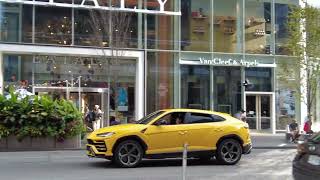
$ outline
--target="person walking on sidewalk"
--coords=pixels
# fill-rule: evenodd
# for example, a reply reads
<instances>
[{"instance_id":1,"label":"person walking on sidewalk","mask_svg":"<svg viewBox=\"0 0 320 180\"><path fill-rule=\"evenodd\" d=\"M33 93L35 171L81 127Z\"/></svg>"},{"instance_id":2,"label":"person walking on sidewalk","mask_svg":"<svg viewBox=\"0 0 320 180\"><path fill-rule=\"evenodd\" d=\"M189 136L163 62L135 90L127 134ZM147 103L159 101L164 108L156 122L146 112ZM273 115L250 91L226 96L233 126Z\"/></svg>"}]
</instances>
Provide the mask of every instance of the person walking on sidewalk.
<instances>
[{"instance_id":1,"label":"person walking on sidewalk","mask_svg":"<svg viewBox=\"0 0 320 180\"><path fill-rule=\"evenodd\" d=\"M312 122L311 117L309 114L306 119L306 121L304 125L304 130L306 134L313 134L312 127Z\"/></svg>"},{"instance_id":2,"label":"person walking on sidewalk","mask_svg":"<svg viewBox=\"0 0 320 180\"><path fill-rule=\"evenodd\" d=\"M93 126L93 130L96 131L94 130L100 129L101 119L102 121L102 116L103 112L100 110L99 105L95 105L94 108L93 112L94 114L94 121L92 122Z\"/></svg>"},{"instance_id":3,"label":"person walking on sidewalk","mask_svg":"<svg viewBox=\"0 0 320 180\"><path fill-rule=\"evenodd\" d=\"M295 119L294 120L293 118L292 123L289 124L289 129L291 134L292 140L292 142L295 142L299 136L299 126Z\"/></svg>"}]
</instances>

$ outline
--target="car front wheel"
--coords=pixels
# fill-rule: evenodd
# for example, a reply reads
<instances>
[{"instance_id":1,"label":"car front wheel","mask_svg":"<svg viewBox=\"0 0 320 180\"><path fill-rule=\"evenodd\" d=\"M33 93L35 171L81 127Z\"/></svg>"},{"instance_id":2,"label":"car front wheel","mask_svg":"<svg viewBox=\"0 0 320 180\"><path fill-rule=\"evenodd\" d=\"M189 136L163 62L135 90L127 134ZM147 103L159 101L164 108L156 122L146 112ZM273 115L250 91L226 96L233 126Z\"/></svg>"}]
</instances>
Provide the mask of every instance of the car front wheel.
<instances>
[{"instance_id":1,"label":"car front wheel","mask_svg":"<svg viewBox=\"0 0 320 180\"><path fill-rule=\"evenodd\" d=\"M217 159L221 164L230 165L236 164L241 158L242 153L242 149L240 143L237 141L233 139L224 139L218 146L218 148L216 153Z\"/></svg>"},{"instance_id":2,"label":"car front wheel","mask_svg":"<svg viewBox=\"0 0 320 180\"><path fill-rule=\"evenodd\" d=\"M121 142L116 148L114 152L114 161L118 166L127 168L136 167L141 162L143 155L143 151L142 147L137 141L131 140L128 140Z\"/></svg>"}]
</instances>

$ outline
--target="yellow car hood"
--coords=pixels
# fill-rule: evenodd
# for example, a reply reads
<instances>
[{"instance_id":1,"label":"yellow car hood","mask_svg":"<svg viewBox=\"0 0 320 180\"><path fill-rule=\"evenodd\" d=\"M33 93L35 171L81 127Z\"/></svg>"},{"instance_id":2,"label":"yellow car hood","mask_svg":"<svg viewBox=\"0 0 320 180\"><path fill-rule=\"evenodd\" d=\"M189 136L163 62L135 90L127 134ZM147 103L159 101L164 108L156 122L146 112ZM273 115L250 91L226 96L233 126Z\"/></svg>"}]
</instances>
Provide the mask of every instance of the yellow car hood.
<instances>
[{"instance_id":1,"label":"yellow car hood","mask_svg":"<svg viewBox=\"0 0 320 180\"><path fill-rule=\"evenodd\" d=\"M148 126L144 125L145 124L121 124L123 125L118 125L106 127L99 129L91 133L90 136L95 136L97 134L109 132L113 132L115 133L125 131L139 131Z\"/></svg>"}]
</instances>

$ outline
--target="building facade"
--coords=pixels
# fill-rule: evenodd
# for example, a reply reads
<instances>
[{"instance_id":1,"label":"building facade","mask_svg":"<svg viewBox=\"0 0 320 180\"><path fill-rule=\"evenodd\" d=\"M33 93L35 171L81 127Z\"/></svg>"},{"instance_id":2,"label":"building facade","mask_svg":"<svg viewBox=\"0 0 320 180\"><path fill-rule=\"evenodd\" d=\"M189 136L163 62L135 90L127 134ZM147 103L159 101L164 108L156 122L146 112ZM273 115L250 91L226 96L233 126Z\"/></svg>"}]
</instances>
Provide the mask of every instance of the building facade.
<instances>
[{"instance_id":1,"label":"building facade","mask_svg":"<svg viewBox=\"0 0 320 180\"><path fill-rule=\"evenodd\" d=\"M90 110L95 105L99 105L105 115L104 125L108 125L109 116L113 116L125 123L143 116L158 109L171 108L197 108L219 111L234 115L242 109L246 109L248 122L251 129L273 133L286 129L286 125L293 119L301 120L300 101L294 97L294 90L289 83L296 83L294 74L292 79L281 79L281 63L289 63L293 61L286 43L289 37L286 25L291 6L300 4L298 0L171 0L165 2L160 0L130 0L124 1L102 0L98 1L68 0L54 0L55 3L78 5L85 3L93 8L76 8L76 6L60 6L40 5L50 0L35 0L41 4L26 3L27 1L13 2L9 0L0 0L0 64L2 71L0 77L1 91L6 94L11 84L16 89L22 87L35 94L47 94L55 98L66 98L74 101L83 112L87 106ZM98 9L94 3L105 4L109 7L121 7L132 8L132 11L112 11L108 9Z\"/></svg>"}]
</instances>

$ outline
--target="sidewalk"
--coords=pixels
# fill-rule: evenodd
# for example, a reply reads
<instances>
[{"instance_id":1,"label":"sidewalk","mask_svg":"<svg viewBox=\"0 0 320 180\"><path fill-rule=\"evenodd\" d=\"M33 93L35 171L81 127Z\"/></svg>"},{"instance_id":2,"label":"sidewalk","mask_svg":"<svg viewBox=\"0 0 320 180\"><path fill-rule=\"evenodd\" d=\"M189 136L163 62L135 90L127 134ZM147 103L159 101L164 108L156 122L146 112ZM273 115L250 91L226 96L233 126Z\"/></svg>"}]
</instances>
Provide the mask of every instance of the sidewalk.
<instances>
[{"instance_id":1,"label":"sidewalk","mask_svg":"<svg viewBox=\"0 0 320 180\"><path fill-rule=\"evenodd\" d=\"M294 149L296 148L296 144L289 142L286 141L284 133L275 134L259 133L250 133L253 146L254 149Z\"/></svg>"}]
</instances>

